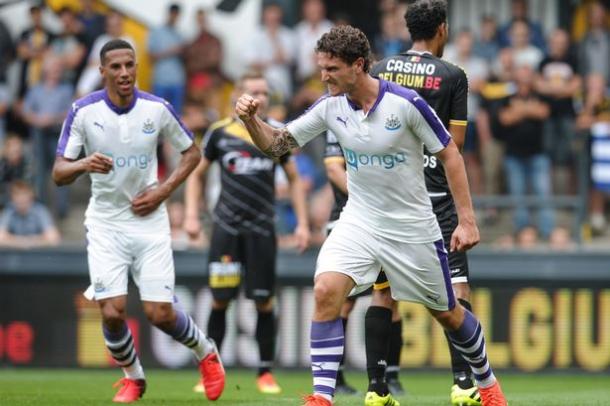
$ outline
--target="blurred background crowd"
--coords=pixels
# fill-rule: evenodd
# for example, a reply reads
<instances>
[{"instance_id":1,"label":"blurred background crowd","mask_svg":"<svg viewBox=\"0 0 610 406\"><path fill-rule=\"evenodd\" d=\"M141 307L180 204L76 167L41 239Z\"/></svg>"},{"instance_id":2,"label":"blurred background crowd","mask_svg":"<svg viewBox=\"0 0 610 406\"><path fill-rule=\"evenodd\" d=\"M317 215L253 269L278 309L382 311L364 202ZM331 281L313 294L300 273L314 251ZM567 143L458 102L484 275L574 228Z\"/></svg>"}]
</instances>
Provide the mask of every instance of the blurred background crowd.
<instances>
[{"instance_id":1,"label":"blurred background crowd","mask_svg":"<svg viewBox=\"0 0 610 406\"><path fill-rule=\"evenodd\" d=\"M409 34L403 18L408 2L395 0L363 1L302 0L256 1L256 25L246 34L232 33L240 48L228 55L227 31L237 28L209 23L211 15L229 14L255 0L225 0L211 6L193 9L185 19L185 4L163 1L162 24L144 24L144 34L126 29L128 20L138 19L111 1L75 1L21 2L20 17L26 26L18 28L8 19L16 13L0 13L0 246L25 248L61 244L85 244L82 223L89 182L83 178L71 186L58 188L51 184L50 174L61 125L73 100L102 86L98 70L100 49L107 40L120 37L134 44L139 57L139 87L169 100L200 142L211 123L232 113L232 84L245 69L263 70L272 88L270 116L283 122L299 115L325 91L317 72L314 50L317 39L334 25L350 23L364 30L370 40L376 60L409 49ZM464 156L484 242L501 249L519 248L564 250L608 246L608 199L610 184L610 4L601 1L450 0L450 40L443 58L463 68L469 77L468 122ZM324 137L320 137L293 155L308 190L312 232L320 244L333 200L323 165ZM282 247L290 247L295 218L290 206L287 180L279 172L276 178L278 235ZM179 249L206 247L206 236L190 241L182 229L184 213L181 191L168 202L175 246ZM171 172L177 160L175 153L159 144L160 178ZM212 208L219 186L212 175L208 180L205 213ZM181 28L188 23L190 35ZM504 8L501 16L493 11Z\"/></svg>"}]
</instances>

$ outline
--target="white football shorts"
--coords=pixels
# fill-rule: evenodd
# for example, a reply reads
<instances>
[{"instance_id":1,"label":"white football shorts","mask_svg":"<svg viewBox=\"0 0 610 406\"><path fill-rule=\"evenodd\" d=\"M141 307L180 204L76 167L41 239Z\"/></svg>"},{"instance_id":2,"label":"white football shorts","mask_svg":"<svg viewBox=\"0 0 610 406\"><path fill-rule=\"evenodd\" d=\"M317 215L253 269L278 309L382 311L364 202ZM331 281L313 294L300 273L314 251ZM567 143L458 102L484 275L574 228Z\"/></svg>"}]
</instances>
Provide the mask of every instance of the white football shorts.
<instances>
[{"instance_id":1,"label":"white football shorts","mask_svg":"<svg viewBox=\"0 0 610 406\"><path fill-rule=\"evenodd\" d=\"M442 239L435 242L423 243L408 243L389 239L351 222L345 222L340 219L322 246L317 259L316 276L325 272L338 272L347 275L355 282L356 286L350 294L356 294L368 288L376 281L379 271L383 268L392 289L392 295L395 300L408 301L420 303L431 309L442 311L453 309L455 302L446 252Z\"/></svg>"},{"instance_id":2,"label":"white football shorts","mask_svg":"<svg viewBox=\"0 0 610 406\"><path fill-rule=\"evenodd\" d=\"M141 300L157 302L173 302L174 292L175 276L170 234L166 232L157 232L153 230L134 233L114 230L96 226L87 226L87 243L88 261L91 284L85 293L86 298L98 300L126 295L128 290L128 275L130 268L133 279L139 290Z\"/></svg>"}]
</instances>

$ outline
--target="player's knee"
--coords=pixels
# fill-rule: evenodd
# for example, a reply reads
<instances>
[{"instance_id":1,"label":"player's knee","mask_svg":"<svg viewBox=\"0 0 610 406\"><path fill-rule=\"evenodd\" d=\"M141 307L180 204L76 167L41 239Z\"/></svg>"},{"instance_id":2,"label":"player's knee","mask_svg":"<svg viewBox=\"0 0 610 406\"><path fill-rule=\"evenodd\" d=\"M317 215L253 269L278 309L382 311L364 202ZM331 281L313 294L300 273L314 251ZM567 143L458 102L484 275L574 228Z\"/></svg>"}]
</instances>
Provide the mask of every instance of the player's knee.
<instances>
[{"instance_id":1,"label":"player's knee","mask_svg":"<svg viewBox=\"0 0 610 406\"><path fill-rule=\"evenodd\" d=\"M155 306L154 310L147 312L146 316L151 324L152 324L163 331L170 331L174 327L175 321L175 314L173 310L172 305L168 303L169 304L164 304Z\"/></svg>"},{"instance_id":2,"label":"player's knee","mask_svg":"<svg viewBox=\"0 0 610 406\"><path fill-rule=\"evenodd\" d=\"M118 308L111 305L112 304L108 304L101 307L102 316L103 322L107 329L111 331L116 331L120 330L123 325L125 321L125 309Z\"/></svg>"},{"instance_id":3,"label":"player's knee","mask_svg":"<svg viewBox=\"0 0 610 406\"><path fill-rule=\"evenodd\" d=\"M327 280L321 279L317 280L314 286L314 297L317 307L325 307L332 306L336 303L340 303L339 298L340 294L341 294L340 290Z\"/></svg>"},{"instance_id":4,"label":"player's knee","mask_svg":"<svg viewBox=\"0 0 610 406\"><path fill-rule=\"evenodd\" d=\"M433 311L431 312L435 319L442 325L444 329L451 331L457 330L460 326L463 321L464 314L461 306L456 306L454 309L445 311Z\"/></svg>"}]
</instances>

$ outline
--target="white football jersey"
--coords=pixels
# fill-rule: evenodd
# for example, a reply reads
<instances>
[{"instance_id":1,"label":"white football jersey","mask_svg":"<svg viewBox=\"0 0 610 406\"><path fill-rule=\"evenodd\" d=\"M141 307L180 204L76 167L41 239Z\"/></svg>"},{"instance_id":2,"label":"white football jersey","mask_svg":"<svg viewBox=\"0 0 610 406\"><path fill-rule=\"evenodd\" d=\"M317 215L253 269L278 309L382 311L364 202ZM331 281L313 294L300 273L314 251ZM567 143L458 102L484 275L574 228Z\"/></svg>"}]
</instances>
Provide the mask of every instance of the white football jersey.
<instances>
[{"instance_id":1,"label":"white football jersey","mask_svg":"<svg viewBox=\"0 0 610 406\"><path fill-rule=\"evenodd\" d=\"M90 224L121 229L127 231L152 230L169 231L169 222L166 208L163 203L157 210L145 217L137 216L131 211L131 202L137 194L147 189L158 185L157 168L157 147L162 136L181 152L189 148L193 142L192 134L186 128L177 116L170 104L164 100L148 93L135 89L133 101L129 107L121 108L111 102L105 90L96 91L76 101L64 122L57 149L57 155L70 159L77 159L83 147L87 156L99 152L111 157L113 161L113 169L109 174L90 173L91 181L91 198L85 216L85 225Z\"/></svg>"},{"instance_id":2,"label":"white football jersey","mask_svg":"<svg viewBox=\"0 0 610 406\"><path fill-rule=\"evenodd\" d=\"M304 114L287 125L287 129L301 146L316 136L329 130L335 134L343 150L347 169L349 198L339 220L355 222L375 232L396 240L417 243L436 241L442 237L425 185L423 145L432 153L437 153L446 147L450 141L450 135L429 105L414 91L380 79L378 98L368 114L349 100L346 95L322 97Z\"/></svg>"}]
</instances>

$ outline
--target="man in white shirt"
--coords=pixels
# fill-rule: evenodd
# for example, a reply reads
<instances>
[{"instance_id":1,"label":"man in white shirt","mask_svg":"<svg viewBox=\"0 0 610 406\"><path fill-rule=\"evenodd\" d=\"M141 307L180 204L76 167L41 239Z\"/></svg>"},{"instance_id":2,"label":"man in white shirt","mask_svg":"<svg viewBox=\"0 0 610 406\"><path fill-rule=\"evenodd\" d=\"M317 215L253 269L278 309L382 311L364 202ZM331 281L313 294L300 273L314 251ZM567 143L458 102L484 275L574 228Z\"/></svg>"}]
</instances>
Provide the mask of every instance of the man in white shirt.
<instances>
[{"instance_id":1,"label":"man in white shirt","mask_svg":"<svg viewBox=\"0 0 610 406\"><path fill-rule=\"evenodd\" d=\"M92 194L85 216L88 258L91 284L85 295L98 302L103 320L103 333L108 350L126 374L113 401L126 403L138 400L146 389L145 376L134 346L132 335L125 321L126 314L128 271L131 267L133 278L139 290L145 314L152 324L192 350L198 361L207 397L213 401L220 396L224 387L224 370L214 343L201 332L189 315L173 306L175 277L168 215L164 202L200 162L200 154L189 132L177 117L171 105L164 100L135 88L137 66L133 47L125 40L115 39L105 43L100 52L100 72L106 87L76 101L64 122L57 150L52 179L59 185L70 184L83 173L90 173ZM179 165L162 184L158 183L156 149L161 136L183 154ZM85 158L78 159L84 146Z\"/></svg>"},{"instance_id":2,"label":"man in white shirt","mask_svg":"<svg viewBox=\"0 0 610 406\"><path fill-rule=\"evenodd\" d=\"M311 332L311 350L314 393L304 399L306 406L332 406L337 370L343 353L344 333L339 313L346 296L366 288L374 283L381 267L385 270L395 299L423 303L447 331L454 345L464 356L475 372L486 380L486 390L481 391L484 406L505 406L506 402L487 360L483 335L478 320L456 301L452 290L446 251L424 182L423 165L423 145L443 162L460 221L451 238L451 250L465 250L478 243L479 238L462 158L451 137L435 113L416 92L370 76L370 46L362 31L349 26L335 27L319 40L316 49L322 80L328 87L328 95L322 97L304 114L281 129L274 129L256 117L258 104L249 94L242 95L236 103L236 112L261 150L272 156L279 156L329 130L335 134L344 152L348 175L349 199L333 231L322 246L318 259L314 287L315 304ZM389 392L385 397L369 391L364 404L398 405Z\"/></svg>"}]
</instances>

